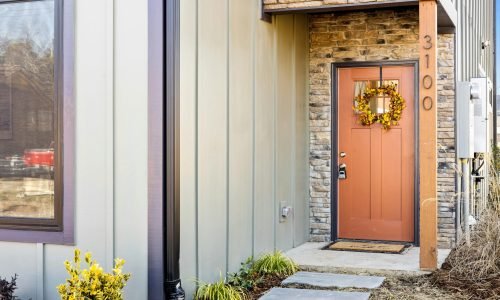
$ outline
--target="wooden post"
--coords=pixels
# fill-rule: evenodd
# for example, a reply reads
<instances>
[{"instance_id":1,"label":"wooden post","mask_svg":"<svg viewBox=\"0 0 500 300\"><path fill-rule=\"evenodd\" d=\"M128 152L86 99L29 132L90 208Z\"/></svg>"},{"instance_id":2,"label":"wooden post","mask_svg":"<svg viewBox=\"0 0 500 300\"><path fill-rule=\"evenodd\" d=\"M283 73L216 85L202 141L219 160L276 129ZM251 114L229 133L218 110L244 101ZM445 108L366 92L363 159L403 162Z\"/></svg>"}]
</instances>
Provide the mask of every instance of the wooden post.
<instances>
[{"instance_id":1,"label":"wooden post","mask_svg":"<svg viewBox=\"0 0 500 300\"><path fill-rule=\"evenodd\" d=\"M423 270L435 270L437 266L437 148L437 54L438 41L437 40L437 4L436 0L420 0L419 7L419 50L420 54L419 73L419 119L420 190L420 268Z\"/></svg>"}]
</instances>

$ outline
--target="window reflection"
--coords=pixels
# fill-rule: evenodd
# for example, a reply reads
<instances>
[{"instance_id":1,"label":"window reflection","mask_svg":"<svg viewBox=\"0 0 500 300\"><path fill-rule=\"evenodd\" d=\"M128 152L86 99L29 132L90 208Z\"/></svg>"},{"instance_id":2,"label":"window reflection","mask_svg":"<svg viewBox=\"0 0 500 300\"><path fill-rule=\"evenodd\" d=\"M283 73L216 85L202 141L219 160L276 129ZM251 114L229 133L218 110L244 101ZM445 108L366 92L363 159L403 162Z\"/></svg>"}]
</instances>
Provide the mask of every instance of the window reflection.
<instances>
[{"instance_id":1,"label":"window reflection","mask_svg":"<svg viewBox=\"0 0 500 300\"><path fill-rule=\"evenodd\" d=\"M37 218L54 219L54 142L56 134L54 124L56 113L54 75L54 0L0 3L0 217Z\"/></svg>"},{"instance_id":2,"label":"window reflection","mask_svg":"<svg viewBox=\"0 0 500 300\"><path fill-rule=\"evenodd\" d=\"M370 110L380 114L390 110L390 97L380 94L370 101ZM378 80L363 80L359 81L354 81L354 94L356 98L364 92L368 88L377 88L381 86L381 82ZM399 87L399 80L383 80L382 83L383 86L394 84ZM356 106L356 101L355 99L353 105Z\"/></svg>"}]
</instances>

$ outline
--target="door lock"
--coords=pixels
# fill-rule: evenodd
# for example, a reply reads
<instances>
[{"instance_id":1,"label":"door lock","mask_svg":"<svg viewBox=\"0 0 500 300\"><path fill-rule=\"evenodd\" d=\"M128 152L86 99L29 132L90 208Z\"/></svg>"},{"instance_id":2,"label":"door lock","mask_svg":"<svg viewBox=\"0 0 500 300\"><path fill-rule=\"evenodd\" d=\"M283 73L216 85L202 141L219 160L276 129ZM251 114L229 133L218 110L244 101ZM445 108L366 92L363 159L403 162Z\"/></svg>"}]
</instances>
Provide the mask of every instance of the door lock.
<instances>
[{"instance_id":1,"label":"door lock","mask_svg":"<svg viewBox=\"0 0 500 300\"><path fill-rule=\"evenodd\" d=\"M343 180L347 179L346 164L343 164L339 165L338 175L338 179L342 179Z\"/></svg>"},{"instance_id":2,"label":"door lock","mask_svg":"<svg viewBox=\"0 0 500 300\"><path fill-rule=\"evenodd\" d=\"M340 152L339 156L342 158L346 157L346 153L344 152Z\"/></svg>"}]
</instances>

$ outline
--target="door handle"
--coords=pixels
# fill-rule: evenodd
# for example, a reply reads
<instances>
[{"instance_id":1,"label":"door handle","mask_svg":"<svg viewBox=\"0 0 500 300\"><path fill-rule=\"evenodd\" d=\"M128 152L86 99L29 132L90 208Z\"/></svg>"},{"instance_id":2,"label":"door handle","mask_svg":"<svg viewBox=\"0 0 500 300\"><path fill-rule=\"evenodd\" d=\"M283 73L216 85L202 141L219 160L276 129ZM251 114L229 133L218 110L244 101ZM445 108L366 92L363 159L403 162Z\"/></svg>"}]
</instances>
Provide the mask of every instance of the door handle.
<instances>
[{"instance_id":1,"label":"door handle","mask_svg":"<svg viewBox=\"0 0 500 300\"><path fill-rule=\"evenodd\" d=\"M346 153L344 152L340 152L339 156L342 158L346 157Z\"/></svg>"},{"instance_id":2,"label":"door handle","mask_svg":"<svg viewBox=\"0 0 500 300\"><path fill-rule=\"evenodd\" d=\"M342 163L344 164L339 165L338 175L338 179L344 180L347 179L346 164Z\"/></svg>"}]
</instances>

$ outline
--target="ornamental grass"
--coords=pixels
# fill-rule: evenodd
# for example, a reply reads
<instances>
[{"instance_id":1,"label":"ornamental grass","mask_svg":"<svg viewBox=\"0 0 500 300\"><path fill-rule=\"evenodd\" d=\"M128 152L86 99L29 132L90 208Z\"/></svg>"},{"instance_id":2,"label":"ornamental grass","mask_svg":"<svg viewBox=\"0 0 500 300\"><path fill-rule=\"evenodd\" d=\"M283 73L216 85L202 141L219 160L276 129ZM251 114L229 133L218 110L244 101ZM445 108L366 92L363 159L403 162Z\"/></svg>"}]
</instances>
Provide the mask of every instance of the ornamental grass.
<instances>
[{"instance_id":1,"label":"ornamental grass","mask_svg":"<svg viewBox=\"0 0 500 300\"><path fill-rule=\"evenodd\" d=\"M247 299L245 292L243 288L237 286L233 286L227 283L225 279L221 277L218 282L212 283L207 283L201 282L199 288L198 288L194 298L196 300L243 300Z\"/></svg>"}]
</instances>

